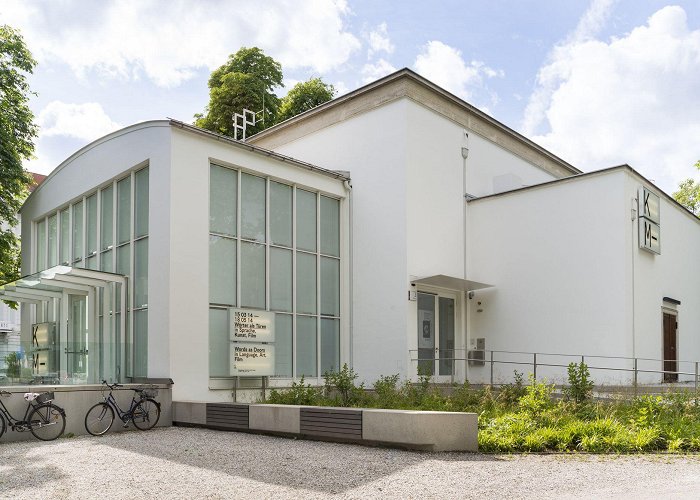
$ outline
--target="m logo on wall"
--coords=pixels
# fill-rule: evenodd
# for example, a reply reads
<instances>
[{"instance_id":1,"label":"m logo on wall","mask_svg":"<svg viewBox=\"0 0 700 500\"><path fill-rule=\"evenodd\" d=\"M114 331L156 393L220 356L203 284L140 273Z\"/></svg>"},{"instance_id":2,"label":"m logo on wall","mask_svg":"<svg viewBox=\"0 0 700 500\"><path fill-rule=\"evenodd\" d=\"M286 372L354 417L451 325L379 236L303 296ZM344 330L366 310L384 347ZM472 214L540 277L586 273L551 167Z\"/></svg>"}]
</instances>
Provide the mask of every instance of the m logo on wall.
<instances>
[{"instance_id":1,"label":"m logo on wall","mask_svg":"<svg viewBox=\"0 0 700 500\"><path fill-rule=\"evenodd\" d=\"M660 254L660 197L648 190L644 187L640 187L638 195L639 247L645 250L656 254Z\"/></svg>"}]
</instances>

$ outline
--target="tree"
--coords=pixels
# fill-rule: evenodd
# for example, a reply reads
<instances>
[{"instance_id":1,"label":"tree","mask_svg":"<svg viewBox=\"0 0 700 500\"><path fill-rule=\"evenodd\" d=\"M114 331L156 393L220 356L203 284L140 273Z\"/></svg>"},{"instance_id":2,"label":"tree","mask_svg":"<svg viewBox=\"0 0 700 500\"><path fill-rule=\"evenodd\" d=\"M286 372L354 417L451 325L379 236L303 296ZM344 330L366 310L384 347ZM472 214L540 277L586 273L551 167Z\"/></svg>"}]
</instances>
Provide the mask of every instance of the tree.
<instances>
[{"instance_id":1,"label":"tree","mask_svg":"<svg viewBox=\"0 0 700 500\"><path fill-rule=\"evenodd\" d=\"M277 118L277 122L283 121L311 109L332 99L335 93L333 85L324 83L320 78L312 78L305 82L297 83L281 101Z\"/></svg>"},{"instance_id":2,"label":"tree","mask_svg":"<svg viewBox=\"0 0 700 500\"><path fill-rule=\"evenodd\" d=\"M679 190L673 193L673 198L690 211L697 216L700 217L700 182L697 182L691 178L682 181L679 185ZM694 166L700 170L700 160Z\"/></svg>"},{"instance_id":3,"label":"tree","mask_svg":"<svg viewBox=\"0 0 700 500\"><path fill-rule=\"evenodd\" d=\"M17 213L26 195L31 178L22 166L22 161L32 157L37 130L33 120L33 115L28 105L29 96L33 94L26 80L26 75L32 73L36 63L18 31L3 24L0 28L0 284L19 278L19 242L12 229L17 223Z\"/></svg>"},{"instance_id":4,"label":"tree","mask_svg":"<svg viewBox=\"0 0 700 500\"><path fill-rule=\"evenodd\" d=\"M274 124L279 104L279 98L272 92L273 88L283 86L281 65L271 57L265 55L262 50L256 47L248 48L244 47L230 55L226 63L211 73L208 84L210 91L210 101L204 113L195 115L195 125L215 132L234 137L233 117L234 113L242 113L244 108L258 113L259 123L246 129L246 136L250 136Z\"/></svg>"}]
</instances>

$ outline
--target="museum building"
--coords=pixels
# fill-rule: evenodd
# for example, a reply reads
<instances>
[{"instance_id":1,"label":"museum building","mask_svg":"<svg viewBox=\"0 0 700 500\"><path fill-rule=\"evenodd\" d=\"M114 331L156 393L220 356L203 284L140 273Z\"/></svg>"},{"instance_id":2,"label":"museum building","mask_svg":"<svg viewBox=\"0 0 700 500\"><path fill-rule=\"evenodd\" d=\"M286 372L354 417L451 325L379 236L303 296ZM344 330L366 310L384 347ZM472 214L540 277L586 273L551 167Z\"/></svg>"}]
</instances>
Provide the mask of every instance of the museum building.
<instances>
[{"instance_id":1,"label":"museum building","mask_svg":"<svg viewBox=\"0 0 700 500\"><path fill-rule=\"evenodd\" d=\"M102 380L173 380L172 401L226 401L257 398L263 386L287 387L294 379L321 384L323 373L349 364L367 384L392 373L413 380L426 373L439 382L508 382L515 368L555 379L566 375L557 365L586 358L599 381L656 383L690 380L700 358L700 295L695 257L700 253L700 220L627 165L586 173L406 68L239 142L174 120L156 120L125 127L86 146L59 165L29 197L21 210L23 279L0 287L2 297L22 302L22 354L29 376L59 384L89 384Z\"/></svg>"}]
</instances>

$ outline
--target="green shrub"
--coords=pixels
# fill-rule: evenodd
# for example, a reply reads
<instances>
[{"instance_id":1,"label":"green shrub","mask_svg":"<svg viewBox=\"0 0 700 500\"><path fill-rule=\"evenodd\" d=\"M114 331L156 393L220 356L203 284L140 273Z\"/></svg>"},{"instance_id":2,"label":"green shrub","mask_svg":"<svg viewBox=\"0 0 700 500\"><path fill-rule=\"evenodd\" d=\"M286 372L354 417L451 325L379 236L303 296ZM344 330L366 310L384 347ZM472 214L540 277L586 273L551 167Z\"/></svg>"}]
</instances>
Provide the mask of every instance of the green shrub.
<instances>
[{"instance_id":1,"label":"green shrub","mask_svg":"<svg viewBox=\"0 0 700 500\"><path fill-rule=\"evenodd\" d=\"M594 384L590 377L589 369L583 361L578 364L572 362L568 366L568 387L564 388L563 392L566 399L580 405L590 401Z\"/></svg>"},{"instance_id":2,"label":"green shrub","mask_svg":"<svg viewBox=\"0 0 700 500\"><path fill-rule=\"evenodd\" d=\"M310 384L304 385L304 376L302 376L298 382L293 382L291 388L285 391L272 390L270 395L267 399L267 403L276 404L303 405L315 406L321 404L321 395L318 389L312 387Z\"/></svg>"},{"instance_id":3,"label":"green shrub","mask_svg":"<svg viewBox=\"0 0 700 500\"><path fill-rule=\"evenodd\" d=\"M498 397L499 402L509 406L512 405L516 405L520 399L522 397L527 393L523 381L523 373L514 370L514 382L503 386L499 392Z\"/></svg>"},{"instance_id":4,"label":"green shrub","mask_svg":"<svg viewBox=\"0 0 700 500\"><path fill-rule=\"evenodd\" d=\"M530 383L525 390L525 395L520 398L518 404L520 409L526 413L531 417L536 419L543 415L543 412L553 406L551 395L554 389L554 385L549 385L545 382L537 382L531 374L530 379Z\"/></svg>"},{"instance_id":5,"label":"green shrub","mask_svg":"<svg viewBox=\"0 0 700 500\"><path fill-rule=\"evenodd\" d=\"M354 382L359 376L353 369L348 367L347 363L343 365L340 371L328 371L324 373L324 394L331 404L344 407L352 406L363 401L365 395L364 382L357 387Z\"/></svg>"}]
</instances>

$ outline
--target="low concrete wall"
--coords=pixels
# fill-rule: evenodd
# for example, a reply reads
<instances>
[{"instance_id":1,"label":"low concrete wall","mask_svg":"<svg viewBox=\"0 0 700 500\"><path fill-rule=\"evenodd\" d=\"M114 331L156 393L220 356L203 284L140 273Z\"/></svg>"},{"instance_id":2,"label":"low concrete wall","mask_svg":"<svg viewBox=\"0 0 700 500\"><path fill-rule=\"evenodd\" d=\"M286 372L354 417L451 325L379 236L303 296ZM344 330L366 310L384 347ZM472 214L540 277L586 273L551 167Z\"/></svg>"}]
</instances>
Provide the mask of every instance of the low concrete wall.
<instances>
[{"instance_id":1,"label":"low concrete wall","mask_svg":"<svg viewBox=\"0 0 700 500\"><path fill-rule=\"evenodd\" d=\"M337 440L432 451L478 451L478 427L477 414L471 413L420 411L381 409L365 409L333 408L286 405L250 404L248 408L248 426L231 429L276 434L294 435L324 440ZM207 402L177 401L173 403L173 423L178 424L222 428L221 411L217 412L217 422L207 422ZM322 409L323 416L316 415L309 417L314 422L307 422L303 432L301 423L305 413ZM355 416L351 422L345 414L350 411L361 416ZM309 425L317 426L309 432ZM361 420L361 435L358 424ZM350 426L358 429L354 433ZM226 404L216 403L221 406Z\"/></svg>"},{"instance_id":2,"label":"low concrete wall","mask_svg":"<svg viewBox=\"0 0 700 500\"><path fill-rule=\"evenodd\" d=\"M84 424L85 415L91 406L103 400L101 392L104 386L96 385L64 386L36 385L28 386L2 386L0 389L13 393L11 397L2 397L2 401L14 418L23 419L27 404L23 397L24 393L31 392L39 393L53 391L55 395L54 403L64 409L66 413L66 426L64 434L83 435L87 434ZM161 415L158 423L158 427L172 426L172 405L171 390L169 386L156 384L159 392L155 399L161 403ZM116 389L113 394L121 408L125 410L129 408L133 392L130 388L142 387L140 384L124 384L123 388ZM30 432L12 432L8 424L7 432L0 439L0 443L4 442L36 439ZM126 430L116 414L115 419L110 432L135 429L131 423Z\"/></svg>"},{"instance_id":3,"label":"low concrete wall","mask_svg":"<svg viewBox=\"0 0 700 500\"><path fill-rule=\"evenodd\" d=\"M249 429L277 433L300 434L300 406L286 405L256 405L249 405Z\"/></svg>"},{"instance_id":4,"label":"low concrete wall","mask_svg":"<svg viewBox=\"0 0 700 500\"><path fill-rule=\"evenodd\" d=\"M384 444L393 444L404 445L434 451L478 451L477 435L478 423L477 415L473 413L422 411L373 409L366 409L362 411L363 425L363 440Z\"/></svg>"}]
</instances>

